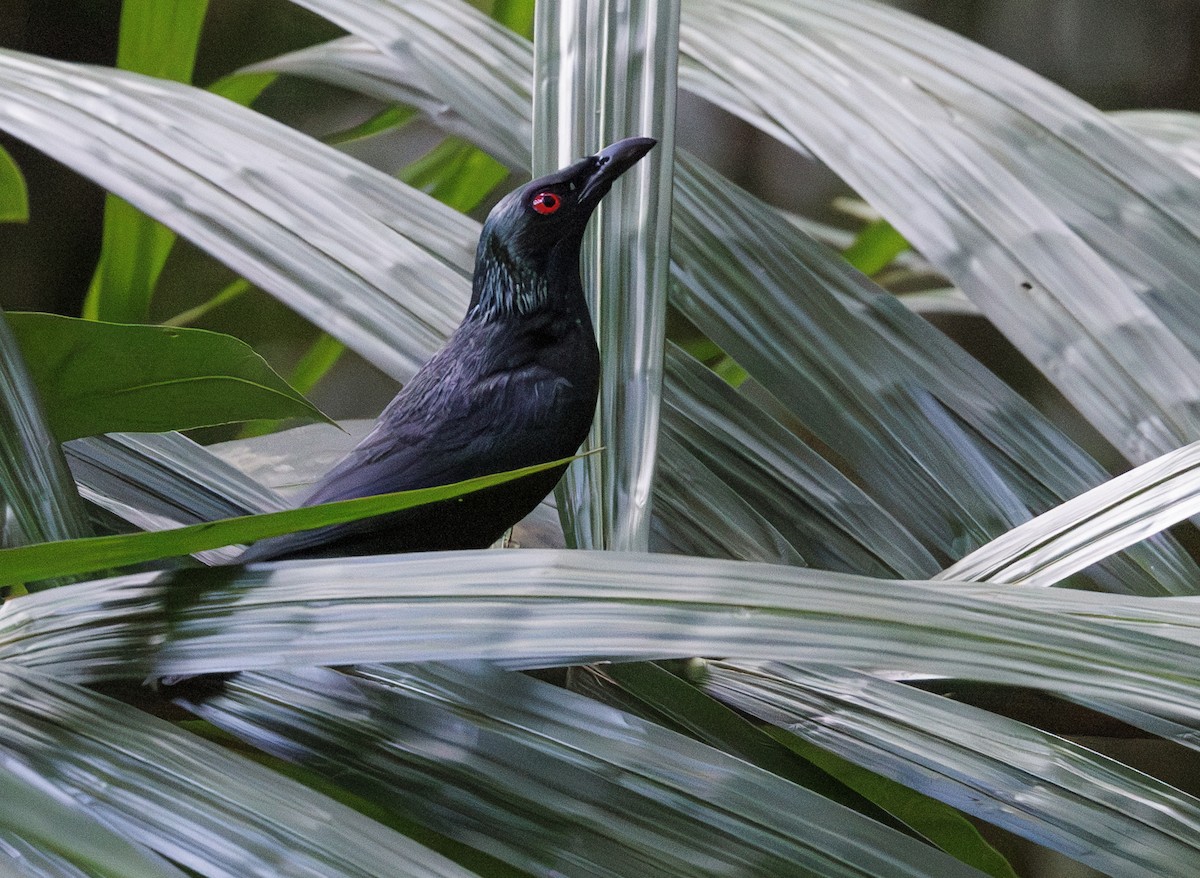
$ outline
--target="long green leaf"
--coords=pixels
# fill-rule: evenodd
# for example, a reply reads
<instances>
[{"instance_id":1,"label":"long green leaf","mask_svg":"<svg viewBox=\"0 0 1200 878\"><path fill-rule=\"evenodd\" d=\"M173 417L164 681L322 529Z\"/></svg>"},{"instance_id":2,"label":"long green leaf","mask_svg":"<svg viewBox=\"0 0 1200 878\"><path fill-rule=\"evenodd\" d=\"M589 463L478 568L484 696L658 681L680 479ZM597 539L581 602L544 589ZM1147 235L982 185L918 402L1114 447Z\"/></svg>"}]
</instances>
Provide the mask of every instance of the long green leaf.
<instances>
[{"instance_id":1,"label":"long green leaf","mask_svg":"<svg viewBox=\"0 0 1200 878\"><path fill-rule=\"evenodd\" d=\"M259 746L335 780L381 806L411 816L435 830L481 847L484 851L529 873L616 878L632 875L710 876L715 872L752 876L971 875L979 874L936 851L774 775L683 736L535 680L482 667L395 668L376 666L356 670L357 679L328 671L238 675L216 696L195 707L201 716Z\"/></svg>"},{"instance_id":2,"label":"long green leaf","mask_svg":"<svg viewBox=\"0 0 1200 878\"><path fill-rule=\"evenodd\" d=\"M59 441L120 431L160 432L250 420L259 417L299 417L329 420L272 370L248 345L233 337L205 330L95 322L35 312L9 313L9 321L47 411L50 426Z\"/></svg>"},{"instance_id":3,"label":"long green leaf","mask_svg":"<svg viewBox=\"0 0 1200 878\"><path fill-rule=\"evenodd\" d=\"M1063 739L965 705L898 684L832 668L803 668L786 664L744 665L712 664L705 689L739 709L793 731L806 740L933 795L982 818L1067 854L1110 875L1189 877L1200 851L1200 801L1181 791Z\"/></svg>"},{"instance_id":4,"label":"long green leaf","mask_svg":"<svg viewBox=\"0 0 1200 878\"><path fill-rule=\"evenodd\" d=\"M1117 701L1200 729L1200 684L1190 670L1200 659L1200 606L1191 598L1143 598L1064 590L899 582L772 565L661 555L580 551L523 550L439 553L135 575L79 584L10 601L0 612L0 658L12 658L69 679L194 674L244 669L383 661L486 659L524 666L579 664L606 657L652 658L722 655L910 671L1044 688L1068 695Z\"/></svg>"},{"instance_id":5,"label":"long green leaf","mask_svg":"<svg viewBox=\"0 0 1200 878\"><path fill-rule=\"evenodd\" d=\"M90 318L118 322L137 322L146 320L155 285L176 238L173 232L119 198L109 194L107 198L100 257L84 306L84 315ZM190 81L201 31L208 5L207 0L123 0L116 65L122 69L185 83Z\"/></svg>"},{"instance_id":6,"label":"long green leaf","mask_svg":"<svg viewBox=\"0 0 1200 878\"><path fill-rule=\"evenodd\" d=\"M1011 867L966 818L953 809L898 784L859 769L853 781L857 785L843 785L843 779L848 773L842 764L827 774L829 760L817 761L771 739L763 730L715 699L706 696L701 690L652 663L624 663L596 667L597 672L685 727L702 741L816 790L830 798L875 818L907 826L962 861L999 878L1017 878Z\"/></svg>"},{"instance_id":7,"label":"long green leaf","mask_svg":"<svg viewBox=\"0 0 1200 878\"><path fill-rule=\"evenodd\" d=\"M1037 585L1050 585L1146 537L1200 513L1200 442L1196 442L1134 469L1011 530L947 568L937 578Z\"/></svg>"},{"instance_id":8,"label":"long green leaf","mask_svg":"<svg viewBox=\"0 0 1200 878\"><path fill-rule=\"evenodd\" d=\"M288 874L308 878L370 878L399 874L432 878L467 878L469 873L410 839L302 785L120 702L7 664L0 669L0 749L6 766L38 777L58 797L75 799L111 830L200 874L274 878ZM48 820L54 813L42 809L39 816Z\"/></svg>"},{"instance_id":9,"label":"long green leaf","mask_svg":"<svg viewBox=\"0 0 1200 878\"><path fill-rule=\"evenodd\" d=\"M391 178L271 120L203 91L120 71L71 65L6 51L0 53L0 126L91 178L204 247L252 283L281 298L399 380L407 380L457 324L466 305L479 225Z\"/></svg>"},{"instance_id":10,"label":"long green leaf","mask_svg":"<svg viewBox=\"0 0 1200 878\"><path fill-rule=\"evenodd\" d=\"M114 434L66 443L64 450L82 497L144 530L160 530L248 514L276 511L287 508L282 498L197 444L175 433L130 435ZM204 563L226 563L236 558L241 548L228 548L196 553Z\"/></svg>"},{"instance_id":11,"label":"long green leaf","mask_svg":"<svg viewBox=\"0 0 1200 878\"><path fill-rule=\"evenodd\" d=\"M373 421L340 422L341 430L325 425L314 425L202 448L178 436L141 435L84 440L67 444L68 458L85 497L144 529L153 530L280 508L280 499L263 484L286 496L300 496L366 434ZM786 563L804 563L801 557L768 521L671 438L665 436L661 475L655 487L655 543L682 552L685 546L705 555ZM545 502L516 539L523 546L562 547L562 533L555 508ZM198 556L205 560L230 560L237 554L218 550ZM668 421L678 417L668 410Z\"/></svg>"},{"instance_id":12,"label":"long green leaf","mask_svg":"<svg viewBox=\"0 0 1200 878\"><path fill-rule=\"evenodd\" d=\"M167 530L40 543L35 545L0 550L0 570L7 583L70 575L192 553L370 517L452 498L561 465L573 457L499 474L480 477L449 485L339 501L277 512L219 520Z\"/></svg>"},{"instance_id":13,"label":"long green leaf","mask_svg":"<svg viewBox=\"0 0 1200 878\"><path fill-rule=\"evenodd\" d=\"M19 832L21 838L37 843L40 850L55 852L81 869L76 875L91 874L127 878L183 878L184 873L163 860L109 830L81 810L77 804L72 805L46 791L44 780L23 777L7 766L0 774L0 827L9 832ZM0 859L0 872L7 868ZM7 848L1 856L12 855Z\"/></svg>"},{"instance_id":14,"label":"long green leaf","mask_svg":"<svg viewBox=\"0 0 1200 878\"><path fill-rule=\"evenodd\" d=\"M1200 181L1107 121L1102 114L1015 64L912 16L869 2L851 5L823 0L685 0L681 83L791 143L809 147L877 207L918 249L967 293L1113 444L1138 463L1200 437L1200 310L1196 306ZM1031 150L1029 131L1036 131L1037 150Z\"/></svg>"}]
</instances>

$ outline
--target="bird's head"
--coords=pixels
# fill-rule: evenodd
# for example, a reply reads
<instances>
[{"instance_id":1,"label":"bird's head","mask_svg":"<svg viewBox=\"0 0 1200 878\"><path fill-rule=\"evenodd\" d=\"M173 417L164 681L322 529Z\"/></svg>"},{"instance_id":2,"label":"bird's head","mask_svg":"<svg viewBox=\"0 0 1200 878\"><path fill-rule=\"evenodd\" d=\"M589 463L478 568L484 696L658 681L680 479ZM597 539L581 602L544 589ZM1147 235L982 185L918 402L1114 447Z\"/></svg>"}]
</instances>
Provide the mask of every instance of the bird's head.
<instances>
[{"instance_id":1,"label":"bird's head","mask_svg":"<svg viewBox=\"0 0 1200 878\"><path fill-rule=\"evenodd\" d=\"M482 300L489 307L506 306L521 311L521 302L486 301L510 289L513 296L541 296L546 291L525 289L528 284L554 280L555 272L568 272L571 280L578 277L579 249L584 229L599 203L610 190L615 180L647 154L657 141L646 136L623 139L565 168L535 180L506 195L493 209L484 224L478 249L472 308Z\"/></svg>"}]
</instances>

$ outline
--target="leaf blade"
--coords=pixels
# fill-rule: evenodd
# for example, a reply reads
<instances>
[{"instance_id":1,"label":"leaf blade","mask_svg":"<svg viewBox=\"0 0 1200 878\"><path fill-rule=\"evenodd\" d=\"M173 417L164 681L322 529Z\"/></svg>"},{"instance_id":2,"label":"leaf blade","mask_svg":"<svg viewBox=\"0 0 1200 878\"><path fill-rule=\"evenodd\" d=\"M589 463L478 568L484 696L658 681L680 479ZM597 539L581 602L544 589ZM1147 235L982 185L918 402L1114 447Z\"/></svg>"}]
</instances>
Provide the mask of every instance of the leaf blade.
<instances>
[{"instance_id":1,"label":"leaf blade","mask_svg":"<svg viewBox=\"0 0 1200 878\"><path fill-rule=\"evenodd\" d=\"M187 554L355 520L448 499L558 466L572 459L568 458L504 473L475 478L449 485L346 500L283 511L231 518L153 532L96 537L67 541L42 542L35 545L0 550L0 564L9 582L70 575Z\"/></svg>"},{"instance_id":2,"label":"leaf blade","mask_svg":"<svg viewBox=\"0 0 1200 878\"><path fill-rule=\"evenodd\" d=\"M262 416L329 419L284 381L248 345L231 336L203 330L90 321L36 312L20 312L9 315L15 336L30 365L33 378L46 405L52 430L60 441L113 432L161 432L249 420Z\"/></svg>"}]
</instances>

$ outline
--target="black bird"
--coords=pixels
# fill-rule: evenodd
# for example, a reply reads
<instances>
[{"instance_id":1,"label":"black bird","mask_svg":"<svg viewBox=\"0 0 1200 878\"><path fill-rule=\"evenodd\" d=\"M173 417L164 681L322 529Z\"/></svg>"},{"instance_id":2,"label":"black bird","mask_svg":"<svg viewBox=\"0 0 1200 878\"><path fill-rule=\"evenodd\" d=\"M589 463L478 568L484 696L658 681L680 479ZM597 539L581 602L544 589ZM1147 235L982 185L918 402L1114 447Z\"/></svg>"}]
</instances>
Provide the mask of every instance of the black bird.
<instances>
[{"instance_id":1,"label":"black bird","mask_svg":"<svg viewBox=\"0 0 1200 878\"><path fill-rule=\"evenodd\" d=\"M441 350L419 370L382 413L372 432L320 481L302 505L314 504L445 484L568 457L580 447L593 419L598 392L599 354L579 275L581 238L590 217L615 180L657 144L653 138L635 137L617 142L597 154L519 188L500 201L484 223L477 251L472 297L465 318ZM534 508L552 489L566 467L559 467L452 500L354 522L263 540L248 549L237 561L487 547Z\"/></svg>"}]
</instances>

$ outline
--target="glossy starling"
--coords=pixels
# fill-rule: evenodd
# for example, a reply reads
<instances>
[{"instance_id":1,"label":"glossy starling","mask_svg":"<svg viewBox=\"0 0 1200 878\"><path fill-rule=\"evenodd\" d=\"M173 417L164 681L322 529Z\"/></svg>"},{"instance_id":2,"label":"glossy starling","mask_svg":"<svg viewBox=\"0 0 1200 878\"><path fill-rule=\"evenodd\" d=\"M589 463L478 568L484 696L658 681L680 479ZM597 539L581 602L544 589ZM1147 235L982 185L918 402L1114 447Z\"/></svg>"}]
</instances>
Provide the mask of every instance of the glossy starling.
<instances>
[{"instance_id":1,"label":"glossy starling","mask_svg":"<svg viewBox=\"0 0 1200 878\"><path fill-rule=\"evenodd\" d=\"M581 284L579 266L582 235L591 216L616 179L644 156L657 141L636 136L511 192L492 210L483 227L477 251L472 297L464 320L439 352L427 362L384 410L371 433L318 483L303 505L441 485L568 457L578 450L593 420L598 391L599 355ZM264 540L249 548L238 561L489 547L540 502L562 476L563 466L452 500L349 523Z\"/></svg>"}]
</instances>

